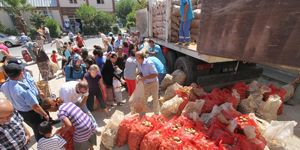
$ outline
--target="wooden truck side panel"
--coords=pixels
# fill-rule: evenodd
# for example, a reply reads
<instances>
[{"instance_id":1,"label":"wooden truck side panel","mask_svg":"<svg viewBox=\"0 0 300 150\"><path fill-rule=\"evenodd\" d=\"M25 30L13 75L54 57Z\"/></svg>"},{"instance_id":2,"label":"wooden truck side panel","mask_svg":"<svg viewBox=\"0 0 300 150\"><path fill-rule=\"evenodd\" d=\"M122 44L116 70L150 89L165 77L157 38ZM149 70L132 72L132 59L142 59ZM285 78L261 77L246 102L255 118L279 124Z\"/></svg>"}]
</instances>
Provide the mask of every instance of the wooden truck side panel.
<instances>
[{"instance_id":1,"label":"wooden truck side panel","mask_svg":"<svg viewBox=\"0 0 300 150\"><path fill-rule=\"evenodd\" d=\"M218 56L227 57L235 59L264 64L267 63L291 66L294 67L300 67L300 0L203 0L202 9L199 38L197 46L198 53Z\"/></svg>"}]
</instances>

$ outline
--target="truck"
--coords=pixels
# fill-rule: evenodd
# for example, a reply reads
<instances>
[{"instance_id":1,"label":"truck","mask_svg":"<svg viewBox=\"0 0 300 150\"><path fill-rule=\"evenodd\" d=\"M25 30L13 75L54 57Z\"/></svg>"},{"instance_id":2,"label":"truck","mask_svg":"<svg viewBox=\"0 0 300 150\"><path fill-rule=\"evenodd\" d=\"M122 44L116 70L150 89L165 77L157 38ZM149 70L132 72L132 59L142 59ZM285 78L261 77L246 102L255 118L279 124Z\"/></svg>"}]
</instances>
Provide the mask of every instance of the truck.
<instances>
[{"instance_id":1,"label":"truck","mask_svg":"<svg viewBox=\"0 0 300 150\"><path fill-rule=\"evenodd\" d=\"M264 68L271 66L275 70L279 70L292 69L296 74L300 66L300 36L300 1L294 0L284 0L286 1L277 0L191 0L194 12L201 12L200 14L196 14L197 18L191 23L198 28L191 30L192 39L194 43L188 46L178 45L174 39L178 31L174 35L173 28L179 22L174 22L174 16L178 15L179 0L149 0L147 8L137 11L136 18L136 27L143 36L151 38L156 44L160 45L163 50L167 63L168 72L170 73L177 69L184 71L187 76L186 84L196 82L207 89L229 85L238 81L250 81L261 76Z\"/></svg>"}]
</instances>

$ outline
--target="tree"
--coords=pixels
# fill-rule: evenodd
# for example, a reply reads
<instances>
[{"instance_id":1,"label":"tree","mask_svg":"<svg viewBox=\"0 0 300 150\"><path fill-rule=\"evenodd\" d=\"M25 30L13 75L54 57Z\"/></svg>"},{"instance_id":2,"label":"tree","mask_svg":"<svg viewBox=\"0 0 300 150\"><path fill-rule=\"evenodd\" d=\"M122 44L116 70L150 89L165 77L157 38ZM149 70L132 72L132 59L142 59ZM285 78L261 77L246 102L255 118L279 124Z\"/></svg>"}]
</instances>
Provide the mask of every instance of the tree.
<instances>
[{"instance_id":1,"label":"tree","mask_svg":"<svg viewBox=\"0 0 300 150\"><path fill-rule=\"evenodd\" d=\"M116 14L119 19L120 17L121 22L124 24L126 24L127 21L126 20L127 15L132 11L132 6L134 5L135 1L136 0L121 0L117 2L116 7Z\"/></svg>"},{"instance_id":2,"label":"tree","mask_svg":"<svg viewBox=\"0 0 300 150\"><path fill-rule=\"evenodd\" d=\"M83 27L84 33L88 34L95 33L94 20L97 13L97 11L95 7L87 5L88 4L82 4L80 7L75 10L75 15L80 19L81 19Z\"/></svg>"},{"instance_id":3,"label":"tree","mask_svg":"<svg viewBox=\"0 0 300 150\"><path fill-rule=\"evenodd\" d=\"M46 16L45 16L42 14L38 12L35 12L34 14L33 12L30 18L30 21L31 23L36 29L40 27L45 24L45 22Z\"/></svg>"},{"instance_id":4,"label":"tree","mask_svg":"<svg viewBox=\"0 0 300 150\"><path fill-rule=\"evenodd\" d=\"M127 22L134 22L135 24L136 20L136 15L135 11L132 11L132 12L128 14L126 18Z\"/></svg>"},{"instance_id":5,"label":"tree","mask_svg":"<svg viewBox=\"0 0 300 150\"><path fill-rule=\"evenodd\" d=\"M45 26L49 28L50 34L52 37L56 37L60 36L60 35L62 32L60 28L60 26L58 22L54 19L49 17L46 17L45 22Z\"/></svg>"},{"instance_id":6,"label":"tree","mask_svg":"<svg viewBox=\"0 0 300 150\"><path fill-rule=\"evenodd\" d=\"M0 1L3 5L4 10L10 14L15 18L16 26L17 30L20 32L28 33L27 32L27 25L22 15L24 12L31 11L32 9L31 5L26 2L26 0L0 0Z\"/></svg>"},{"instance_id":7,"label":"tree","mask_svg":"<svg viewBox=\"0 0 300 150\"><path fill-rule=\"evenodd\" d=\"M110 27L112 26L115 21L115 17L112 15L103 11L98 11L95 17L94 22L95 26L98 32L99 31L104 33L108 33L110 31Z\"/></svg>"}]
</instances>

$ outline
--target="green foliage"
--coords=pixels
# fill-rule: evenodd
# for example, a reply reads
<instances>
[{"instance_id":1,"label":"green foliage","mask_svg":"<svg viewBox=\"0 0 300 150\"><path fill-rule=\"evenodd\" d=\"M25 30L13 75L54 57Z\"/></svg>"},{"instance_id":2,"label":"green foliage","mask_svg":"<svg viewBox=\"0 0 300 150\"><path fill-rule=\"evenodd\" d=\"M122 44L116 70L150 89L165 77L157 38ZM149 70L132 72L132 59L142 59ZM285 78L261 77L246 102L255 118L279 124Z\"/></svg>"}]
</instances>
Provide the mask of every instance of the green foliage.
<instances>
[{"instance_id":1,"label":"green foliage","mask_svg":"<svg viewBox=\"0 0 300 150\"><path fill-rule=\"evenodd\" d=\"M135 2L133 7L133 11L136 11L140 9L147 8L148 2L147 0L137 0L137 2Z\"/></svg>"},{"instance_id":2,"label":"green foliage","mask_svg":"<svg viewBox=\"0 0 300 150\"><path fill-rule=\"evenodd\" d=\"M47 17L45 21L45 26L49 28L50 34L52 37L58 37L62 32L60 28L60 25L59 24L55 19Z\"/></svg>"},{"instance_id":3,"label":"green foliage","mask_svg":"<svg viewBox=\"0 0 300 150\"><path fill-rule=\"evenodd\" d=\"M132 11L132 6L134 5L135 1L136 0L119 0L116 5L116 14L119 19L120 17L120 19L123 24L126 24L126 18L128 14Z\"/></svg>"},{"instance_id":4,"label":"green foliage","mask_svg":"<svg viewBox=\"0 0 300 150\"><path fill-rule=\"evenodd\" d=\"M36 28L40 28L41 26L45 24L45 22L46 16L45 16L42 14L38 12L35 12L34 14L33 12L30 18L30 21L32 25Z\"/></svg>"},{"instance_id":5,"label":"green foliage","mask_svg":"<svg viewBox=\"0 0 300 150\"><path fill-rule=\"evenodd\" d=\"M4 33L5 29L5 27L0 21L0 33Z\"/></svg>"},{"instance_id":6,"label":"green foliage","mask_svg":"<svg viewBox=\"0 0 300 150\"><path fill-rule=\"evenodd\" d=\"M135 22L130 22L128 21L126 25L126 28L129 29L131 28L129 27L134 27L135 26Z\"/></svg>"},{"instance_id":7,"label":"green foliage","mask_svg":"<svg viewBox=\"0 0 300 150\"><path fill-rule=\"evenodd\" d=\"M22 22L23 18L22 14L25 12L30 11L32 10L32 6L29 4L28 4L26 0L0 0L3 6L2 8L7 12L15 17L16 27L17 28L19 32L27 32L27 25Z\"/></svg>"},{"instance_id":8,"label":"green foliage","mask_svg":"<svg viewBox=\"0 0 300 150\"><path fill-rule=\"evenodd\" d=\"M30 28L29 31L28 36L32 39L36 39L37 29L35 28ZM49 30L50 30L50 29L49 28Z\"/></svg>"},{"instance_id":9,"label":"green foliage","mask_svg":"<svg viewBox=\"0 0 300 150\"><path fill-rule=\"evenodd\" d=\"M88 4L82 4L77 10L76 8L75 14L78 18L82 20L85 24L90 24L92 22L96 15L97 11L95 7L87 5Z\"/></svg>"},{"instance_id":10,"label":"green foliage","mask_svg":"<svg viewBox=\"0 0 300 150\"><path fill-rule=\"evenodd\" d=\"M115 26L112 26L112 30L113 34L118 34L120 31L119 27L117 25L113 25Z\"/></svg>"},{"instance_id":11,"label":"green foliage","mask_svg":"<svg viewBox=\"0 0 300 150\"><path fill-rule=\"evenodd\" d=\"M103 11L98 11L95 17L94 22L96 28L98 32L107 33L110 31L110 28L115 21L115 17L112 15Z\"/></svg>"},{"instance_id":12,"label":"green foliage","mask_svg":"<svg viewBox=\"0 0 300 150\"><path fill-rule=\"evenodd\" d=\"M84 34L89 35L93 35L99 32L99 31L102 32L106 33L110 31L111 24L112 25L115 21L115 17L112 15L103 11L97 11L95 7L86 5L87 4L83 4L77 9L76 9L75 13L78 18L82 20Z\"/></svg>"},{"instance_id":13,"label":"green foliage","mask_svg":"<svg viewBox=\"0 0 300 150\"><path fill-rule=\"evenodd\" d=\"M9 28L6 28L4 32L5 34L9 35L13 35L17 36L18 34L17 30Z\"/></svg>"},{"instance_id":14,"label":"green foliage","mask_svg":"<svg viewBox=\"0 0 300 150\"><path fill-rule=\"evenodd\" d=\"M127 23L130 22L134 22L135 24L136 18L136 13L133 11L127 15Z\"/></svg>"}]
</instances>

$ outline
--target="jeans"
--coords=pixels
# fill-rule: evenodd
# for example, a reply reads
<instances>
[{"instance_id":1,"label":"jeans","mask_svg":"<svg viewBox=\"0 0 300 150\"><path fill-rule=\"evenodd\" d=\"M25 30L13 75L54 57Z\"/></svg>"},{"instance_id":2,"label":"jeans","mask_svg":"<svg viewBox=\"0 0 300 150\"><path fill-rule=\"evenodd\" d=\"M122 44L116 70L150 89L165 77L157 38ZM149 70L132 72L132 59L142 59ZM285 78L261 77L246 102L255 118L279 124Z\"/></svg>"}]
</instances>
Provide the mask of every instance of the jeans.
<instances>
[{"instance_id":1,"label":"jeans","mask_svg":"<svg viewBox=\"0 0 300 150\"><path fill-rule=\"evenodd\" d=\"M186 20L185 22L183 21L180 22L179 38L179 42L189 42L191 41L190 34L190 27L192 20Z\"/></svg>"}]
</instances>

